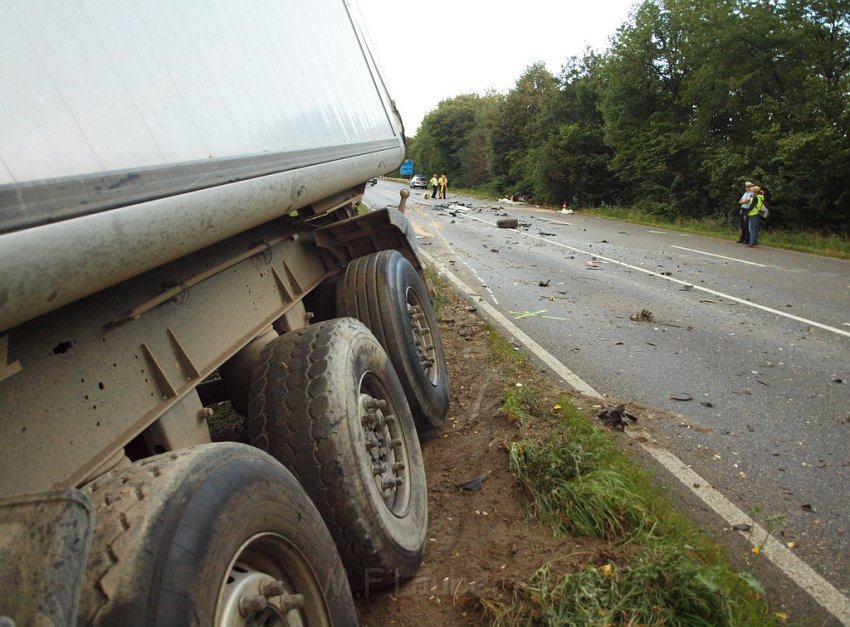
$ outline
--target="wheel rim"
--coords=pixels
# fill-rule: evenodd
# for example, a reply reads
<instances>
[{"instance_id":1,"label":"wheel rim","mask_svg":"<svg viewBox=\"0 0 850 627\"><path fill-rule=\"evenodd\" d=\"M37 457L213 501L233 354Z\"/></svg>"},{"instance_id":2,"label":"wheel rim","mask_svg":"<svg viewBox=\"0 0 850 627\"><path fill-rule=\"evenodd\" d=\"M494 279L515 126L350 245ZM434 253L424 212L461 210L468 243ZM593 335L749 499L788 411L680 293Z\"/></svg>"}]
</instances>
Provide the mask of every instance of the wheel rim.
<instances>
[{"instance_id":1,"label":"wheel rim","mask_svg":"<svg viewBox=\"0 0 850 627\"><path fill-rule=\"evenodd\" d=\"M249 626L280 626L295 627L305 625L330 625L330 620L322 589L308 561L291 543L278 534L264 533L252 537L241 546L230 564L219 593L219 602L216 609L216 624L222 627Z\"/></svg>"},{"instance_id":2,"label":"wheel rim","mask_svg":"<svg viewBox=\"0 0 850 627\"><path fill-rule=\"evenodd\" d=\"M432 385L437 385L439 377L437 354L433 333L423 305L414 289L408 287L406 295L407 310L420 364L428 379Z\"/></svg>"},{"instance_id":3,"label":"wheel rim","mask_svg":"<svg viewBox=\"0 0 850 627\"><path fill-rule=\"evenodd\" d=\"M407 513L410 499L410 466L405 434L398 418L398 411L388 393L379 379L373 373L367 373L361 381L359 403L361 428L364 436L365 457L368 470L373 476L374 484L385 505L392 514L401 518Z\"/></svg>"}]
</instances>

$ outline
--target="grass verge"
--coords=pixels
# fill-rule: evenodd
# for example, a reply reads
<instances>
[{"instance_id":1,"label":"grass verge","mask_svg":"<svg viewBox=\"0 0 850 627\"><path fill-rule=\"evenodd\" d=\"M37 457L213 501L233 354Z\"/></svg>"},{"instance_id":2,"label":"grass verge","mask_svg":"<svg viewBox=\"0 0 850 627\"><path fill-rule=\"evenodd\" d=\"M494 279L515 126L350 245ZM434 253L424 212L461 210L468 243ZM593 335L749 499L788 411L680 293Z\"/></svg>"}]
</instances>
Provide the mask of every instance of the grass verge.
<instances>
[{"instance_id":1,"label":"grass verge","mask_svg":"<svg viewBox=\"0 0 850 627\"><path fill-rule=\"evenodd\" d=\"M631 223L653 226L724 239L733 239L738 237L737 219L703 218L699 219L683 218L668 220L658 215L636 209L628 209L615 207L581 209L581 213ZM813 231L785 230L772 227L769 221L761 227L759 239L761 245L843 259L850 259L850 238L834 233L826 234Z\"/></svg>"},{"instance_id":2,"label":"grass verge","mask_svg":"<svg viewBox=\"0 0 850 627\"><path fill-rule=\"evenodd\" d=\"M556 537L589 536L605 540L610 548L601 564L598 555L579 567L565 567L556 556L526 581L511 583L509 597L480 599L486 617L497 625L729 625L775 625L780 623L764 601L764 589L749 573L736 571L725 548L711 541L661 496L647 473L629 460L620 450L609 433L597 428L572 402L571 397L535 373L528 363L517 364L517 354L499 333L491 332L494 351L503 367L526 369L527 380L536 382L507 390L502 410L505 417L518 425L519 437L507 445L510 468L529 496L531 522L550 528Z\"/></svg>"}]
</instances>

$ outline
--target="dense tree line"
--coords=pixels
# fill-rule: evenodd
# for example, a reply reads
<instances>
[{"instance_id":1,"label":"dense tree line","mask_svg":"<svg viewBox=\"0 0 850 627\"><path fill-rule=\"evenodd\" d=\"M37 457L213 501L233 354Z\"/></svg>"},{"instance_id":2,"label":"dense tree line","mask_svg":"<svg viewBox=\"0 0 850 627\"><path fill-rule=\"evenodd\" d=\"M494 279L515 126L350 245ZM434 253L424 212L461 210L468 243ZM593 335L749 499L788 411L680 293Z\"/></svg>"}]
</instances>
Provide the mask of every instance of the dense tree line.
<instances>
[{"instance_id":1,"label":"dense tree line","mask_svg":"<svg viewBox=\"0 0 850 627\"><path fill-rule=\"evenodd\" d=\"M498 194L531 193L540 203L597 206L604 203L639 207L668 217L729 216L747 178L767 187L774 224L848 232L850 211L850 0L645 0L611 39L609 50L568 60L556 77L541 63L529 66L509 93L465 94L442 102L425 117L408 151L421 171L447 172L454 186L485 189Z\"/></svg>"}]
</instances>

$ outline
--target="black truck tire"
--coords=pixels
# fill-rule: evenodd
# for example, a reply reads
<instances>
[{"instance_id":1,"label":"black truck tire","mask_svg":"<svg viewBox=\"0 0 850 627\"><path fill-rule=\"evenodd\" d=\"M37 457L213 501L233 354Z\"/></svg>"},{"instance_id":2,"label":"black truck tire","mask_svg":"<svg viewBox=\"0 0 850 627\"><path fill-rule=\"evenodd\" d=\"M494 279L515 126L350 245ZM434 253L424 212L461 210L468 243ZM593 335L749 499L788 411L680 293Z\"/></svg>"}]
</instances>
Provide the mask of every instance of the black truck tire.
<instances>
[{"instance_id":1,"label":"black truck tire","mask_svg":"<svg viewBox=\"0 0 850 627\"><path fill-rule=\"evenodd\" d=\"M96 506L96 526L80 605L79 624L140 626L238 624L265 624L264 618L286 615L289 620L308 625L356 624L357 619L349 585L341 573L341 560L316 508L290 472L264 452L243 444L224 443L203 445L148 458L93 482L85 488Z\"/></svg>"},{"instance_id":2,"label":"black truck tire","mask_svg":"<svg viewBox=\"0 0 850 627\"><path fill-rule=\"evenodd\" d=\"M448 373L438 325L433 310L427 286L410 262L397 250L387 250L352 260L337 285L337 315L357 318L369 328L387 352L400 379L418 430L423 433L439 428L445 421L449 406Z\"/></svg>"},{"instance_id":3,"label":"black truck tire","mask_svg":"<svg viewBox=\"0 0 850 627\"><path fill-rule=\"evenodd\" d=\"M423 461L415 428L401 385L384 350L365 326L351 317L321 322L281 336L264 347L251 384L247 429L251 443L272 454L295 474L320 511L336 543L353 589L362 590L411 577L417 570L424 549L427 527L427 492Z\"/></svg>"}]
</instances>

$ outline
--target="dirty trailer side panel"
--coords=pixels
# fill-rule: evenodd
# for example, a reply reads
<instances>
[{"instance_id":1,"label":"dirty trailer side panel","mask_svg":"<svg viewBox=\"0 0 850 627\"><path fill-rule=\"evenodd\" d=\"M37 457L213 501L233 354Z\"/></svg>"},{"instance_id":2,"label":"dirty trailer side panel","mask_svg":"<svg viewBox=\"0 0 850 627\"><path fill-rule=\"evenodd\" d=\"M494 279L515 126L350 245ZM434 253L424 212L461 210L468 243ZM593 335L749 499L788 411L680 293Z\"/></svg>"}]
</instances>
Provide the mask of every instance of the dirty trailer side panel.
<instances>
[{"instance_id":1,"label":"dirty trailer side panel","mask_svg":"<svg viewBox=\"0 0 850 627\"><path fill-rule=\"evenodd\" d=\"M289 326L304 325L301 299L346 261L315 246L312 236L323 216L349 211L362 193L362 182L397 164L403 156L400 125L374 67L341 0L216 2L200 10L196 2L10 2L0 8L3 33L0 72L10 80L0 94L0 300L0 342L7 360L0 365L3 417L0 424L0 496L78 484L128 441L168 411L194 415L199 406L194 386L280 316L295 307ZM134 320L113 323L129 310L223 263L226 268ZM265 247L230 267L230 261L258 246ZM286 217L298 209L302 219Z\"/></svg>"},{"instance_id":2,"label":"dirty trailer side panel","mask_svg":"<svg viewBox=\"0 0 850 627\"><path fill-rule=\"evenodd\" d=\"M387 248L399 249L419 268L403 216L391 209L357 217L365 182L398 166L404 155L401 123L345 0L214 0L201 4L191 0L78 1L11 0L0 5L0 213L0 556L0 612L26 624L48 617L61 623L73 621L89 542L96 515L80 487L135 458L210 441L202 382L217 371L225 372L225 398L244 397L254 357L267 339L334 315L334 279L351 259ZM189 449L186 465L218 464L215 449ZM50 573L60 561L65 589L60 595ZM232 455L254 458L260 451L236 447ZM340 564L331 543L326 564ZM278 463L262 455L250 463ZM23 534L37 520L40 533ZM26 598L27 590L41 599L36 605ZM69 537L50 534L61 526Z\"/></svg>"}]
</instances>

